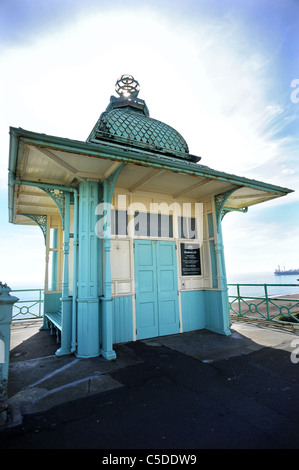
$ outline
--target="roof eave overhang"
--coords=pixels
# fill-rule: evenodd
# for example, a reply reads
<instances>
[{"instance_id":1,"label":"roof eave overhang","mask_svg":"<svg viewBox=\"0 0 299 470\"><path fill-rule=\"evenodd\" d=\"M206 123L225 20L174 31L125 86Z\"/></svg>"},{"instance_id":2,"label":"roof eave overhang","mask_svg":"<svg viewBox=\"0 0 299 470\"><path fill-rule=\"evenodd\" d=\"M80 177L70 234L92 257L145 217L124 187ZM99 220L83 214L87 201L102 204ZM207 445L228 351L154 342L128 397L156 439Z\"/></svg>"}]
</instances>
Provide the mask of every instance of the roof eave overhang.
<instances>
[{"instance_id":1,"label":"roof eave overhang","mask_svg":"<svg viewBox=\"0 0 299 470\"><path fill-rule=\"evenodd\" d=\"M110 143L104 142L95 144L59 137L42 134L17 128L10 127L10 136L9 167L10 176L9 183L9 221L13 223L14 187L13 180L16 176L19 154L22 154L25 145L32 145L37 147L63 151L93 157L104 158L113 161L117 161L150 167L204 178L229 183L237 188L242 188L246 187L267 193L272 193L265 200L283 196L293 192L293 190L263 182L219 171L188 161L180 161L175 157L160 155L143 149L131 148L114 143ZM250 199L247 203L242 204L242 208L257 203Z\"/></svg>"},{"instance_id":2,"label":"roof eave overhang","mask_svg":"<svg viewBox=\"0 0 299 470\"><path fill-rule=\"evenodd\" d=\"M13 128L10 128L10 135L9 158L9 163L8 168L9 172L8 179L8 202L9 222L13 224L14 194L14 190L13 175L15 174L15 170L17 162L18 152L18 145L19 139L17 134L13 130Z\"/></svg>"}]
</instances>

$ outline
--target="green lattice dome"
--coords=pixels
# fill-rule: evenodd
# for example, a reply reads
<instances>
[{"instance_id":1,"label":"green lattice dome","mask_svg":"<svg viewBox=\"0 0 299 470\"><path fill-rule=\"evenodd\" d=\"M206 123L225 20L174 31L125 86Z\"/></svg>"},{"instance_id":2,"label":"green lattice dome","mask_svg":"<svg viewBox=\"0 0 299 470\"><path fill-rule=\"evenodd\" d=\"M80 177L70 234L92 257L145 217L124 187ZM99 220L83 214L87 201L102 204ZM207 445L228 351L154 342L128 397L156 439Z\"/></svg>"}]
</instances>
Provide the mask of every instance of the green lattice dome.
<instances>
[{"instance_id":1,"label":"green lattice dome","mask_svg":"<svg viewBox=\"0 0 299 470\"><path fill-rule=\"evenodd\" d=\"M162 149L174 150L188 153L188 148L187 144L181 135L174 129L160 121L135 113L122 109L117 109L103 115L100 122L100 126L99 130L103 133L117 136L126 139L142 143Z\"/></svg>"},{"instance_id":2,"label":"green lattice dome","mask_svg":"<svg viewBox=\"0 0 299 470\"><path fill-rule=\"evenodd\" d=\"M110 103L106 110L100 117L89 137L87 141L93 143L98 143L109 140L128 146L141 148L193 161L197 161L201 158L190 155L187 143L181 135L172 127L160 121L149 117L149 112L144 100L137 98L139 90L139 83L132 77L128 75L121 77L116 83L116 90L119 95L119 99L113 96L110 99Z\"/></svg>"}]
</instances>

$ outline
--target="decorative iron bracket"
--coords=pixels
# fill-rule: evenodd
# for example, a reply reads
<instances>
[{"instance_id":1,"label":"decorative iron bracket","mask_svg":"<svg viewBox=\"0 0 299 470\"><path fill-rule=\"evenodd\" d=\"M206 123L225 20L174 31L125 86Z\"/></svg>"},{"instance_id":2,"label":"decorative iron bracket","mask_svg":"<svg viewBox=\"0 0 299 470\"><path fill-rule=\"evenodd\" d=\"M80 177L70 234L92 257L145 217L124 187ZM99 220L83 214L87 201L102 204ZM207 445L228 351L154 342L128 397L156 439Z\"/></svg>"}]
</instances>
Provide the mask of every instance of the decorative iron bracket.
<instances>
[{"instance_id":1,"label":"decorative iron bracket","mask_svg":"<svg viewBox=\"0 0 299 470\"><path fill-rule=\"evenodd\" d=\"M41 229L43 233L44 237L45 244L46 244L46 240L47 224L47 217L46 215L32 214L21 214L33 220Z\"/></svg>"},{"instance_id":2,"label":"decorative iron bracket","mask_svg":"<svg viewBox=\"0 0 299 470\"><path fill-rule=\"evenodd\" d=\"M108 202L111 203L114 189L116 182L118 177L125 165L125 163L121 163L119 167L103 182L104 190L104 202Z\"/></svg>"},{"instance_id":3,"label":"decorative iron bracket","mask_svg":"<svg viewBox=\"0 0 299 470\"><path fill-rule=\"evenodd\" d=\"M62 226L64 229L64 223L65 203L65 194L63 190L51 188L46 188L42 187L44 188L39 188L41 189L47 193L54 201L58 208L61 216L62 222Z\"/></svg>"},{"instance_id":4,"label":"decorative iron bracket","mask_svg":"<svg viewBox=\"0 0 299 470\"><path fill-rule=\"evenodd\" d=\"M220 194L214 197L215 201L216 220L217 228L217 232L220 232L221 222L224 216L227 212L224 208L225 203L231 194L238 189L238 187Z\"/></svg>"},{"instance_id":5,"label":"decorative iron bracket","mask_svg":"<svg viewBox=\"0 0 299 470\"><path fill-rule=\"evenodd\" d=\"M248 207L247 207L240 209L233 208L229 207L223 207L222 211L221 212L221 221L226 214L230 212L238 212L247 213L248 211Z\"/></svg>"}]
</instances>

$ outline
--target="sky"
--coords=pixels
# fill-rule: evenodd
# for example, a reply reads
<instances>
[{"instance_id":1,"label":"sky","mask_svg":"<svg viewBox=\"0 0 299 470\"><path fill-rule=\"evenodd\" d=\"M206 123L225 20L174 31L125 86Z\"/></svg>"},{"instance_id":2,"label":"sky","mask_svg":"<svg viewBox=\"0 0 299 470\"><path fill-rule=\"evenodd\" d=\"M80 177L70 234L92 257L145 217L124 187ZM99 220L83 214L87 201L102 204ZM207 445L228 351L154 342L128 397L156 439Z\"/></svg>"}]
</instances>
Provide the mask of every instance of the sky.
<instances>
[{"instance_id":1,"label":"sky","mask_svg":"<svg viewBox=\"0 0 299 470\"><path fill-rule=\"evenodd\" d=\"M147 0L108 1L104 0L0 0L0 280L14 288L22 286L43 287L45 255L43 235L40 228L16 226L8 223L7 194L7 175L10 126L61 137L85 141L102 111L106 109L116 81L123 74L132 74L140 83L139 97L146 101L151 116L174 127L186 139L191 154L201 156L201 163L215 169L293 189L293 194L249 208L248 213L230 213L223 218L223 236L228 280L239 273L254 273L273 272L277 265L299 269L299 132L299 0Z\"/></svg>"}]
</instances>

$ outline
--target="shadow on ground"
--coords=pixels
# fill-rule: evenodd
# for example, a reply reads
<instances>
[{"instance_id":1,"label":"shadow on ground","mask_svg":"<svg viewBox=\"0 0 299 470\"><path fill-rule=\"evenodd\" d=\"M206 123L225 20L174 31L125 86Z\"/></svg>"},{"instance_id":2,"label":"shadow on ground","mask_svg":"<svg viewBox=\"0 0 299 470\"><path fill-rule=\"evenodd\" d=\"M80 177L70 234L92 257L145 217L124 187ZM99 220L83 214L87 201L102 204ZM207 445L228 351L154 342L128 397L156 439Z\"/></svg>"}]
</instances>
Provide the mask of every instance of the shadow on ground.
<instances>
[{"instance_id":1,"label":"shadow on ground","mask_svg":"<svg viewBox=\"0 0 299 470\"><path fill-rule=\"evenodd\" d=\"M222 337L210 332L201 331L143 341L139 341L116 346L118 360L109 362L100 357L89 360L80 360L74 356L63 357L45 356L37 361L33 358L22 361L18 355L12 361L12 375L18 376L20 388L22 374L15 373L33 364L30 380L24 381L29 372L24 374L23 385L28 390L34 381L40 383L35 388L44 388L46 392L43 399L37 400L36 405L45 402L45 409L37 412L33 405L23 404L22 422L1 432L0 448L4 449L33 448L131 449L261 449L291 449L299 447L299 410L296 404L299 391L299 365L290 360L291 340L299 337L294 333L263 329L255 325L248 325L242 328L236 328L230 337ZM12 350L13 354L34 348L34 341L29 339L22 345L18 345ZM73 399L70 384L76 385L86 384L84 394ZM47 371L45 361L58 361L53 370ZM88 377L96 377L93 390L88 390ZM67 395L65 401L59 404L59 390ZM44 331L33 336L42 344ZM37 363L42 366L44 362L43 372L36 367ZM50 402L56 392L56 401ZM58 346L52 343L53 349Z\"/></svg>"}]
</instances>

